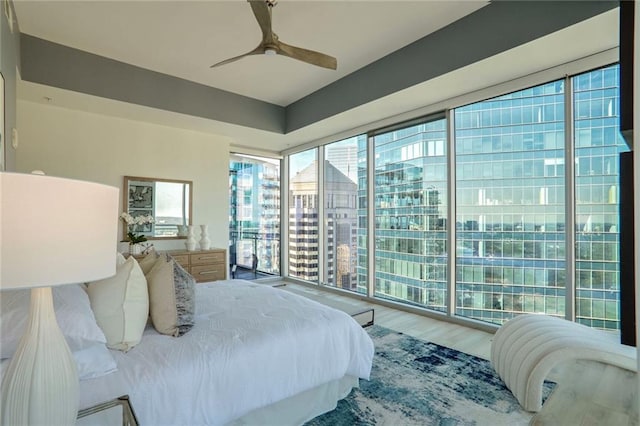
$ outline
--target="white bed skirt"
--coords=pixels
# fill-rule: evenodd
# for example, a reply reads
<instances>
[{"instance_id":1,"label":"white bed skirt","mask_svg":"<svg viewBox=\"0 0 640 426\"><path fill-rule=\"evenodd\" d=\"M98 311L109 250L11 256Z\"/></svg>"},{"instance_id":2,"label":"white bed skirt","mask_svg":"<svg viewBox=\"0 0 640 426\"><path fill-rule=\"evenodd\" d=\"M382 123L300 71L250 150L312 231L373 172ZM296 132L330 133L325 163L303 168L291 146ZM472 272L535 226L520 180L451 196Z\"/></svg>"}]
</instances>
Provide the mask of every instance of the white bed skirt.
<instances>
[{"instance_id":1,"label":"white bed skirt","mask_svg":"<svg viewBox=\"0 0 640 426\"><path fill-rule=\"evenodd\" d=\"M344 398L355 388L359 387L359 381L357 377L347 375L342 378L314 388L265 407L257 409L234 421L229 424L235 426L247 426L254 425L258 426L273 425L300 425L317 416L335 409L339 400Z\"/></svg>"}]
</instances>

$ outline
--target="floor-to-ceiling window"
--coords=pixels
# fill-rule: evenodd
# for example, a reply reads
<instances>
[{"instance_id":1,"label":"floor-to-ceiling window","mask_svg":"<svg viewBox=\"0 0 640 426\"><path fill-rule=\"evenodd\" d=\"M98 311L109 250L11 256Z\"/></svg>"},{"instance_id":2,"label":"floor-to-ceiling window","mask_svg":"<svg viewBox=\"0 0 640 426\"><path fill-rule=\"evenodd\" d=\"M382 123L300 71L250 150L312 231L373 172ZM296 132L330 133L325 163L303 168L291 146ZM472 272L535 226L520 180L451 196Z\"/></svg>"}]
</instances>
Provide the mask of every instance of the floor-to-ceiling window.
<instances>
[{"instance_id":1,"label":"floor-to-ceiling window","mask_svg":"<svg viewBox=\"0 0 640 426\"><path fill-rule=\"evenodd\" d=\"M253 269L270 274L280 275L280 160L233 154L230 159L229 185L230 193L229 237L230 241L230 263L242 268Z\"/></svg>"},{"instance_id":2,"label":"floor-to-ceiling window","mask_svg":"<svg viewBox=\"0 0 640 426\"><path fill-rule=\"evenodd\" d=\"M565 272L564 131L564 81L560 80L455 109L456 196L456 314L489 322L501 323L518 313L535 312L565 316Z\"/></svg>"},{"instance_id":3,"label":"floor-to-ceiling window","mask_svg":"<svg viewBox=\"0 0 640 426\"><path fill-rule=\"evenodd\" d=\"M442 117L378 134L373 137L375 164L374 198L375 220L375 296L401 301L438 310L446 310L447 266L446 254L447 178L447 149L446 120Z\"/></svg>"},{"instance_id":4,"label":"floor-to-ceiling window","mask_svg":"<svg viewBox=\"0 0 640 426\"><path fill-rule=\"evenodd\" d=\"M619 329L619 265L618 170L619 153L628 150L619 133L619 66L612 66L579 75L572 79L575 135L574 140L575 159L576 285L576 321L596 328Z\"/></svg>"},{"instance_id":5,"label":"floor-to-ceiling window","mask_svg":"<svg viewBox=\"0 0 640 426\"><path fill-rule=\"evenodd\" d=\"M362 243L366 243L366 219L359 224L361 208L358 203L366 201L366 135L350 138L324 146L324 221L325 225L324 240L326 251L326 269L325 284L353 291L366 292L366 250L358 251L358 247L367 247L358 243L359 235Z\"/></svg>"},{"instance_id":6,"label":"floor-to-ceiling window","mask_svg":"<svg viewBox=\"0 0 640 426\"><path fill-rule=\"evenodd\" d=\"M619 133L618 103L619 99L618 66L614 65L455 109L457 253L456 262L456 314L499 324L521 312L532 312L571 317L571 312L565 302L568 277L574 281L570 297L575 305L575 320L597 328L619 329L618 154L627 148ZM567 215L572 211L565 202L566 188L573 180L574 187L572 228L567 228ZM574 118L567 123L564 108L567 82L571 86L570 97ZM567 232L575 243L575 263L567 265ZM565 159L566 133L571 127L574 136L571 157ZM566 163L573 164L574 174L567 176Z\"/></svg>"},{"instance_id":7,"label":"floor-to-ceiling window","mask_svg":"<svg viewBox=\"0 0 640 426\"><path fill-rule=\"evenodd\" d=\"M516 314L533 312L568 318L595 327L613 330L619 329L618 155L627 148L618 131L619 66L612 65L452 109L445 113L378 130L359 137L325 145L322 151L312 150L290 155L290 275L318 283L321 276L328 285L352 289L357 290L372 296L499 325ZM323 212L324 239L318 244L318 212ZM316 165L318 153L326 161L321 173ZM323 210L318 208L318 187L322 192ZM357 221L351 214L357 208ZM355 239L357 251L351 251Z\"/></svg>"},{"instance_id":8,"label":"floor-to-ceiling window","mask_svg":"<svg viewBox=\"0 0 640 426\"><path fill-rule=\"evenodd\" d=\"M289 206L288 218L289 228L289 245L288 249L289 269L289 276L317 283L319 282L319 227L318 172L317 149L313 149L292 155L289 159L289 194L288 198Z\"/></svg>"}]
</instances>

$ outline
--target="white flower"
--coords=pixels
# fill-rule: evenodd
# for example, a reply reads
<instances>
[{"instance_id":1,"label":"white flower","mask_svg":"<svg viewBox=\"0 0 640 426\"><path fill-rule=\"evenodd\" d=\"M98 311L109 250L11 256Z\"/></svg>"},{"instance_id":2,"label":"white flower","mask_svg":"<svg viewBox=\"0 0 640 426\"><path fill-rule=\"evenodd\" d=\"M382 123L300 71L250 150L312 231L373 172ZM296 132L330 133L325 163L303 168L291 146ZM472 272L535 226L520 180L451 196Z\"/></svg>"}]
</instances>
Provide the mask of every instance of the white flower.
<instances>
[{"instance_id":1,"label":"white flower","mask_svg":"<svg viewBox=\"0 0 640 426\"><path fill-rule=\"evenodd\" d=\"M123 212L120 216L120 218L126 222L127 224L131 224L134 223L134 218L127 212Z\"/></svg>"},{"instance_id":2,"label":"white flower","mask_svg":"<svg viewBox=\"0 0 640 426\"><path fill-rule=\"evenodd\" d=\"M155 221L152 215L142 215L134 217L127 212L122 212L120 218L128 225L142 225L154 223Z\"/></svg>"}]
</instances>

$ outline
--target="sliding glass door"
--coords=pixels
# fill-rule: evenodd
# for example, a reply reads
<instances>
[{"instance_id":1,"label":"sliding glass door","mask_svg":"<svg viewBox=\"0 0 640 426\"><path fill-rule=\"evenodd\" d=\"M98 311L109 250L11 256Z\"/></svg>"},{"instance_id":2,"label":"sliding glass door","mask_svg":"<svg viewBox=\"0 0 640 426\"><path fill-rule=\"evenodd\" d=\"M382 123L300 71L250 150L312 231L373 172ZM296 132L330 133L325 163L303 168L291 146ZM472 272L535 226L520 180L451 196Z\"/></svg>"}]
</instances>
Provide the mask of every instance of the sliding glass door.
<instances>
[{"instance_id":1,"label":"sliding glass door","mask_svg":"<svg viewBox=\"0 0 640 426\"><path fill-rule=\"evenodd\" d=\"M230 160L229 182L230 200L229 225L230 255L230 263L236 267L263 272L269 274L280 275L280 160L236 154L232 154Z\"/></svg>"}]
</instances>

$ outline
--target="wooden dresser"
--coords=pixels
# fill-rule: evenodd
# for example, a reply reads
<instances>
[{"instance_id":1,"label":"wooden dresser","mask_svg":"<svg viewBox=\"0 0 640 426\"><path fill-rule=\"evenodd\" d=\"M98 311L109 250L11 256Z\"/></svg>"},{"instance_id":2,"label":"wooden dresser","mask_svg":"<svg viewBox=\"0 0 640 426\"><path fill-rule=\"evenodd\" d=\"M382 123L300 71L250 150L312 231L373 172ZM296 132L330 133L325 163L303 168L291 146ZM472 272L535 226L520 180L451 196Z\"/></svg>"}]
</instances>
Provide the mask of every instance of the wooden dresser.
<instances>
[{"instance_id":1,"label":"wooden dresser","mask_svg":"<svg viewBox=\"0 0 640 426\"><path fill-rule=\"evenodd\" d=\"M222 280L227 279L226 250L213 248L209 250L199 250L195 251L177 250L167 251L179 263L195 278L196 282L202 282Z\"/></svg>"}]
</instances>

